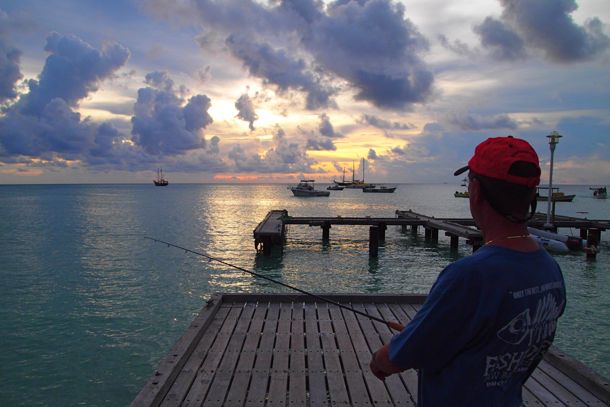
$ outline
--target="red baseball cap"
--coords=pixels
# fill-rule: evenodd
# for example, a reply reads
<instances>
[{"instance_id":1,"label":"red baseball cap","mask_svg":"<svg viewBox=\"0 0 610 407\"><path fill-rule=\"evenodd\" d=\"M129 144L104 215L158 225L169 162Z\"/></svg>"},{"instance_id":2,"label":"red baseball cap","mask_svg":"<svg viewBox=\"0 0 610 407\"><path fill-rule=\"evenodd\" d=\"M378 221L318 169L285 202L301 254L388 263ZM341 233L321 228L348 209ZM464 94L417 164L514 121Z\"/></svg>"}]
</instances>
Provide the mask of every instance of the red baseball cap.
<instances>
[{"instance_id":1,"label":"red baseball cap","mask_svg":"<svg viewBox=\"0 0 610 407\"><path fill-rule=\"evenodd\" d=\"M481 175L515 184L524 185L531 188L537 186L540 182L540 176L541 172L539 164L539 159L535 151L527 141L509 136L505 137L499 137L489 138L478 145L473 156L469 161L467 166L461 168L454 172L455 177L469 170ZM531 170L523 172L518 170L519 165L515 166L516 163L530 163L525 165Z\"/></svg>"}]
</instances>

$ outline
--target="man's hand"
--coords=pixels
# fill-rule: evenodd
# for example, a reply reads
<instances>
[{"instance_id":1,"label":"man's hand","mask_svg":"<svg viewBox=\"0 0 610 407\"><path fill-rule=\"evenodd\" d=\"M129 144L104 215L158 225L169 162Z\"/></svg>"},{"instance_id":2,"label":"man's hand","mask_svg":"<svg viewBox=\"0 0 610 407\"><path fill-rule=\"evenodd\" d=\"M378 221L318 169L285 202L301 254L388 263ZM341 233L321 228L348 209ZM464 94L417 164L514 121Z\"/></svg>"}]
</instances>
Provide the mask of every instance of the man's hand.
<instances>
[{"instance_id":1,"label":"man's hand","mask_svg":"<svg viewBox=\"0 0 610 407\"><path fill-rule=\"evenodd\" d=\"M391 362L389 358L389 345L386 344L378 350L373 354L372 359L369 366L372 372L375 376L381 380L384 380L388 376L392 374L397 373L403 370L398 367Z\"/></svg>"}]
</instances>

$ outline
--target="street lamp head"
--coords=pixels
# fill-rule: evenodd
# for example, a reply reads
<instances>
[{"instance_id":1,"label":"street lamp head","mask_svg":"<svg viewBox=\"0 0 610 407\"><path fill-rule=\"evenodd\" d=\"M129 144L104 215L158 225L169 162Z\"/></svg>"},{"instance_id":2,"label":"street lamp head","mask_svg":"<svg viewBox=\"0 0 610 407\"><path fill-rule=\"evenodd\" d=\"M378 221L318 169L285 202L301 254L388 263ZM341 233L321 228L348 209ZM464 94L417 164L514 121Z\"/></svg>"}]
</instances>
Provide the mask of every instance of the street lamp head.
<instances>
[{"instance_id":1,"label":"street lamp head","mask_svg":"<svg viewBox=\"0 0 610 407\"><path fill-rule=\"evenodd\" d=\"M559 140L562 136L556 131L552 131L550 135L546 136L549 138L549 144L551 144L553 146L557 144L558 144Z\"/></svg>"}]
</instances>

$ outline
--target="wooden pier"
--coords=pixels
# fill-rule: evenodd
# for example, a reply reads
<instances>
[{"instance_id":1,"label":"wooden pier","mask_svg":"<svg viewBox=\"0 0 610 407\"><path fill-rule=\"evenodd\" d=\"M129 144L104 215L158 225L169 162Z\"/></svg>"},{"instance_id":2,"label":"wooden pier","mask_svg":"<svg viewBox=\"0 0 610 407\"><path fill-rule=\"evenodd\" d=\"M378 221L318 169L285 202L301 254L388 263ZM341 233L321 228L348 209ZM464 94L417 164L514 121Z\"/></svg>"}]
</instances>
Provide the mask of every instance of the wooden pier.
<instances>
[{"instance_id":1,"label":"wooden pier","mask_svg":"<svg viewBox=\"0 0 610 407\"><path fill-rule=\"evenodd\" d=\"M308 296L280 294L217 294L211 299L170 351L133 401L131 406L338 406L416 406L418 378L415 371L409 370L381 381L374 377L368 367L372 353L395 334L384 324ZM523 406L610 406L610 382L555 348L551 349L522 389ZM322 295L329 299L386 320L395 320L405 324L414 316L426 297L419 295Z\"/></svg>"},{"instance_id":2,"label":"wooden pier","mask_svg":"<svg viewBox=\"0 0 610 407\"><path fill-rule=\"evenodd\" d=\"M404 233L410 227L412 233L417 235L419 226L423 227L426 241L431 242L438 242L439 231L444 231L446 236L450 237L450 245L453 250L457 250L459 238L464 238L476 250L483 244L482 235L471 218L437 218L410 211L397 210L394 218L354 217L298 217L290 216L287 210L274 210L269 212L263 221L259 223L253 233L256 249L266 254L270 254L273 248L282 248L286 237L286 224L307 225L311 227L320 227L322 231L322 239L326 241L330 240L330 230L333 225L370 225L369 236L369 253L372 257L376 257L379 243L385 241L385 231L389 225L400 225ZM555 228L575 228L580 230L580 237L587 240L589 244L597 246L601 239L601 232L610 228L610 220L594 220L582 219L564 216L555 216L554 223ZM538 213L527 224L536 228L540 228L546 223L546 215Z\"/></svg>"}]
</instances>

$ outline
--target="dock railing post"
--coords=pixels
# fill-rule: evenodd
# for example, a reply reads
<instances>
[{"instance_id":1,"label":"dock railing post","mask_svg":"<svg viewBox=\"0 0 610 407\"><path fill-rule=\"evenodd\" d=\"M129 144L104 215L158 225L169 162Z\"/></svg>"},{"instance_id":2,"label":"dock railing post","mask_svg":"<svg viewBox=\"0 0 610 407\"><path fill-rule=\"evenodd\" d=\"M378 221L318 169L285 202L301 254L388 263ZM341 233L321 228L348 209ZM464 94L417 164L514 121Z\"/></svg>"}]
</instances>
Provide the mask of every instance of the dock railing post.
<instances>
[{"instance_id":1,"label":"dock railing post","mask_svg":"<svg viewBox=\"0 0 610 407\"><path fill-rule=\"evenodd\" d=\"M371 226L369 229L369 257L378 257L379 239L379 227L377 226Z\"/></svg>"}]
</instances>

